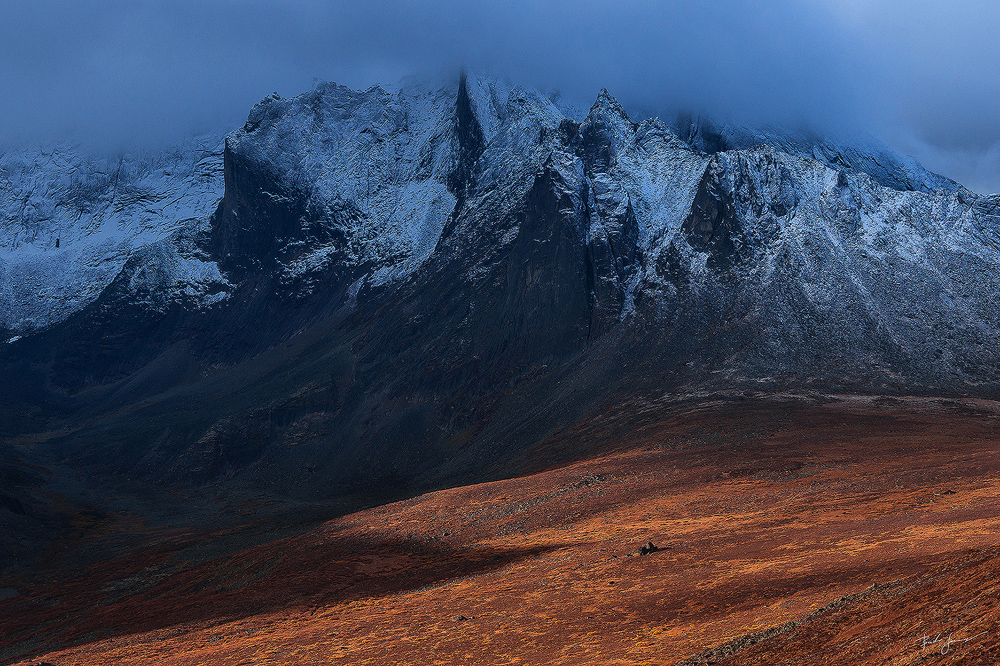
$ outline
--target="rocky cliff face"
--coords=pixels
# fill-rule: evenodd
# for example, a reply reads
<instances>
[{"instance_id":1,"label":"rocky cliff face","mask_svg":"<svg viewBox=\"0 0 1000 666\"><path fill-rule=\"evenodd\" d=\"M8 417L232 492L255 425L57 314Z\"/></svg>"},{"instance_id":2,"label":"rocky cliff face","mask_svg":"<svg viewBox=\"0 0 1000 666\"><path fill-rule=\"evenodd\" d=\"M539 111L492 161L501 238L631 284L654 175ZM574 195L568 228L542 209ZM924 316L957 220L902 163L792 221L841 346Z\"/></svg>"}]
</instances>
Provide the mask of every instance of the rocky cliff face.
<instances>
[{"instance_id":1,"label":"rocky cliff face","mask_svg":"<svg viewBox=\"0 0 1000 666\"><path fill-rule=\"evenodd\" d=\"M84 287L71 284L69 268L52 274L45 283L79 291L49 308L50 299L17 297L16 271L40 275L39 233L26 245L24 229L69 213L76 195L54 193L51 213L21 213L16 202L44 172L24 166L4 183L7 305L0 323L14 340L1 346L3 435L48 432L38 456L139 492L153 484L227 486L232 492L310 498L395 496L446 482L502 474L511 458L558 428L625 399L702 391L815 390L995 395L1000 384L997 305L1000 294L1000 198L976 195L884 150L754 134L678 130L654 118L635 123L605 90L584 118L568 118L548 97L488 80L466 77L439 89L410 80L392 91L324 85L295 99L265 98L222 146L146 192L138 217L162 215L132 236L101 232L111 261L54 263L100 273ZM52 258L69 257L91 226L133 229L104 188L91 213L77 211ZM164 195L179 176L192 213L178 221Z\"/></svg>"}]
</instances>

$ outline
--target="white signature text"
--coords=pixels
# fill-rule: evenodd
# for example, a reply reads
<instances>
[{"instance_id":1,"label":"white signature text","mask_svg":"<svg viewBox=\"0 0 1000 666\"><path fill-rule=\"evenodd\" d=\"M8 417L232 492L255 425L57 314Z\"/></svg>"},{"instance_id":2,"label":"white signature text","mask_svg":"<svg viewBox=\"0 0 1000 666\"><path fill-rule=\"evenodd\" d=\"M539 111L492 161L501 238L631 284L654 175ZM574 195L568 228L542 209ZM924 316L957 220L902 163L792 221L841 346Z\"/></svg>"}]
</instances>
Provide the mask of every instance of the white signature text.
<instances>
[{"instance_id":1,"label":"white signature text","mask_svg":"<svg viewBox=\"0 0 1000 666\"><path fill-rule=\"evenodd\" d=\"M945 655L955 649L953 646L960 646L982 636L988 634L985 631L970 637L962 639L954 639L953 634L949 634L945 638L942 632L933 637L926 635L916 641L921 644L922 649L926 650L930 647L938 649L941 655ZM940 644L939 648L935 647Z\"/></svg>"}]
</instances>

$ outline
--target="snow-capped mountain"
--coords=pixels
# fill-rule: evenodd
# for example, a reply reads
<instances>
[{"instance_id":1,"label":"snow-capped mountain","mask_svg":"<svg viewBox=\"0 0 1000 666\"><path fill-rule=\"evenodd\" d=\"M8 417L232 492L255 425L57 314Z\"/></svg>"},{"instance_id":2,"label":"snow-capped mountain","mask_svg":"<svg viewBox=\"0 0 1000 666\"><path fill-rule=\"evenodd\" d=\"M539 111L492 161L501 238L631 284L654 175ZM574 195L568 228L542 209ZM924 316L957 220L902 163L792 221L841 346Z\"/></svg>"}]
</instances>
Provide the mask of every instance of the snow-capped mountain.
<instances>
[{"instance_id":1,"label":"snow-capped mountain","mask_svg":"<svg viewBox=\"0 0 1000 666\"><path fill-rule=\"evenodd\" d=\"M55 324L94 301L121 271L132 254L147 247L148 274L155 272L163 290L181 292L196 301L212 302L224 281L213 260L187 252L167 240L175 233L199 228L207 220L223 193L222 136L199 136L167 151L154 153L92 156L70 144L11 151L0 155L0 328L20 335ZM153 258L157 244L161 257Z\"/></svg>"},{"instance_id":2,"label":"snow-capped mountain","mask_svg":"<svg viewBox=\"0 0 1000 666\"><path fill-rule=\"evenodd\" d=\"M227 144L227 192L214 233L223 255L276 258L280 278L297 296L332 275L355 290L399 283L423 266L412 288L442 272L469 285L469 302L498 301L489 288L505 283L504 303L468 316L487 329L509 322L511 336L538 344L552 337L551 354L561 354L616 327L715 326L715 338L697 342L703 354L679 344L671 348L699 366L713 353L719 366L709 370L737 381L799 375L790 381L825 381L974 387L995 380L998 241L995 198L979 197L878 144L851 146L732 128L717 133L733 150L700 150L705 125L681 138L657 118L635 123L606 91L583 119L568 118L545 95L518 89L500 91L494 82L472 79L454 90L432 92L406 85L394 96L377 88L363 93L327 86L294 100L265 100Z\"/></svg>"},{"instance_id":3,"label":"snow-capped mountain","mask_svg":"<svg viewBox=\"0 0 1000 666\"><path fill-rule=\"evenodd\" d=\"M215 483L309 498L371 493L396 494L454 479L487 477L561 426L625 400L716 391L848 391L996 395L1000 382L1000 197L977 195L876 143L846 144L792 134L646 119L636 124L606 90L582 118L551 96L481 77L465 77L441 87L409 79L396 88L356 91L328 83L293 99L266 98L221 145L209 138L170 153L115 161L86 161L67 149L4 155L0 197L3 202L3 326L14 340L0 346L2 434L45 432L52 459L105 476L109 483Z\"/></svg>"}]
</instances>

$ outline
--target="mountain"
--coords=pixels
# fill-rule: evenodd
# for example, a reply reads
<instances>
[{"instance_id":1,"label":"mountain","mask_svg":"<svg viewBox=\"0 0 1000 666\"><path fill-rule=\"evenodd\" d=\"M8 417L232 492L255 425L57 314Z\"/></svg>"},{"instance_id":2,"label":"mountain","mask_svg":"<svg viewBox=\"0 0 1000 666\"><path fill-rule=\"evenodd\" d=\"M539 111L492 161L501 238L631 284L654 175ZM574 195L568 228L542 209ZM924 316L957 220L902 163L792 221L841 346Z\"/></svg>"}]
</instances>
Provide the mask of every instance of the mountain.
<instances>
[{"instance_id":1,"label":"mountain","mask_svg":"<svg viewBox=\"0 0 1000 666\"><path fill-rule=\"evenodd\" d=\"M59 323L96 299L121 271L130 256L148 246L173 255L160 261L161 278L169 281L160 288L183 292L195 299L210 303L223 279L214 263L203 257L174 252L180 245L165 240L182 229L195 229L208 218L222 194L222 135L201 135L165 151L114 156L93 154L67 143L42 148L13 150L0 155L0 296L0 329L19 336Z\"/></svg>"},{"instance_id":2,"label":"mountain","mask_svg":"<svg viewBox=\"0 0 1000 666\"><path fill-rule=\"evenodd\" d=\"M456 483L508 476L531 446L598 413L660 397L792 391L997 396L1000 380L997 304L1000 293L1000 196L979 196L879 146L837 144L767 131L673 127L655 118L636 123L606 90L583 118L572 118L549 96L489 79L466 76L440 87L409 79L395 89L357 91L327 83L293 99L268 96L225 141L203 137L166 154L90 161L65 148L3 155L0 197L3 207L0 416L12 481L3 492L21 524L60 520L42 496L52 492L80 505L192 520L236 521L241 501L266 501L287 510L345 510Z\"/></svg>"}]
</instances>

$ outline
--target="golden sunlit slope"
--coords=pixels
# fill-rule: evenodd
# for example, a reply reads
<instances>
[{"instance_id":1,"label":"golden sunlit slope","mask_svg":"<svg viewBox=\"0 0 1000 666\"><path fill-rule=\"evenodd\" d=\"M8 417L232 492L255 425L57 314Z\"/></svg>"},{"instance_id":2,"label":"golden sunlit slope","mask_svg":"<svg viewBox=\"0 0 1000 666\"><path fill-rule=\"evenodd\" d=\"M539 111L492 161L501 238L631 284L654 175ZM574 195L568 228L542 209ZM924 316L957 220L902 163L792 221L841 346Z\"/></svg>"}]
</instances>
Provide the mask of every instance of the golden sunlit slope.
<instances>
[{"instance_id":1,"label":"golden sunlit slope","mask_svg":"<svg viewBox=\"0 0 1000 666\"><path fill-rule=\"evenodd\" d=\"M940 648L916 642L926 634L976 639L951 646L949 657L986 649L996 640L995 585L995 550L1000 519L1000 455L995 442L1000 406L986 401L847 397L821 399L719 400L676 409L637 408L567 431L532 451L523 464L536 466L518 478L438 491L331 520L311 531L208 561L182 561L180 545L219 535L164 535L125 556L56 580L34 582L0 604L0 651L4 663L101 664L660 664L677 662L732 640L803 618L846 595L869 592L728 658L734 663L858 663L912 663ZM634 553L650 540L660 549L644 557ZM694 658L697 664L724 657L724 650ZM568 450L593 452L571 461Z\"/></svg>"}]
</instances>

